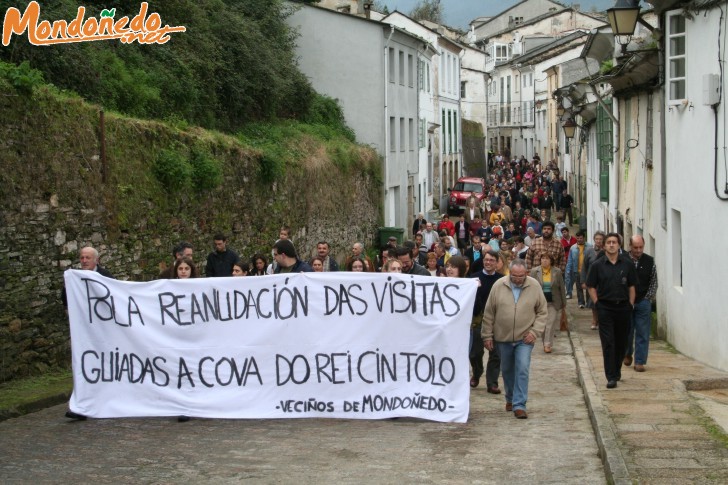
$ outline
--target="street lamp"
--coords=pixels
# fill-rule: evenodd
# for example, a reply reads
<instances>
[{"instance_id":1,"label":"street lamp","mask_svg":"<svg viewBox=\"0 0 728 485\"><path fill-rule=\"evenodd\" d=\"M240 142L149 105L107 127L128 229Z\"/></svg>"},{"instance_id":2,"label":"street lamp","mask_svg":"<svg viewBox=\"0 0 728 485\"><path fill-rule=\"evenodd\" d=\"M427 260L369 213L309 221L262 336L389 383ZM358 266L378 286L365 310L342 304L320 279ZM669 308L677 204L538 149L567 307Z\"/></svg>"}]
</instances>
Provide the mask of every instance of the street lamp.
<instances>
[{"instance_id":1,"label":"street lamp","mask_svg":"<svg viewBox=\"0 0 728 485\"><path fill-rule=\"evenodd\" d=\"M573 139L575 135L575 131L578 125L576 123L573 119L574 118L570 118L563 122L562 126L564 134L567 139Z\"/></svg>"},{"instance_id":2,"label":"street lamp","mask_svg":"<svg viewBox=\"0 0 728 485\"><path fill-rule=\"evenodd\" d=\"M557 106L556 113L559 118L561 118L564 114L565 113L565 109L561 103L560 102Z\"/></svg>"},{"instance_id":3,"label":"street lamp","mask_svg":"<svg viewBox=\"0 0 728 485\"><path fill-rule=\"evenodd\" d=\"M639 0L617 0L615 6L607 10L607 15L613 34L618 35L630 36L634 33L640 10L639 4Z\"/></svg>"}]
</instances>

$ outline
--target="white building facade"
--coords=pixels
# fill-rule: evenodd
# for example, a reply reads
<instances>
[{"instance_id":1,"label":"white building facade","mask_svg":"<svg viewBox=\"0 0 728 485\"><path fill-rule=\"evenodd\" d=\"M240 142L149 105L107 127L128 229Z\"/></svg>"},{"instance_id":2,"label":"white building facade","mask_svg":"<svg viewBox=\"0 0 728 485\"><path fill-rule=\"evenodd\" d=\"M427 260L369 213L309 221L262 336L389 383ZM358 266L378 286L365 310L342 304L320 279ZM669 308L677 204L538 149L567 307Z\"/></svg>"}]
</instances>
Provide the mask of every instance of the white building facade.
<instances>
[{"instance_id":1,"label":"white building facade","mask_svg":"<svg viewBox=\"0 0 728 485\"><path fill-rule=\"evenodd\" d=\"M655 257L659 283L657 295L657 332L678 350L690 357L722 370L728 370L728 300L724 296L724 275L728 273L728 262L715 251L728 234L724 222L728 220L728 156L720 147L725 146L728 118L722 93L728 89L725 73L725 51L705 48L726 44L726 0L653 0L654 13L641 12L646 21L659 27L659 35L653 36L641 27L623 55L615 44L614 67L591 83L604 95L604 106L600 106L594 124L588 127L589 153L587 190L588 198L587 222L590 235L596 230L620 232L627 242L632 235L642 235L645 240L645 252Z\"/></svg>"},{"instance_id":2,"label":"white building facade","mask_svg":"<svg viewBox=\"0 0 728 485\"><path fill-rule=\"evenodd\" d=\"M417 124L419 119L418 104L418 58L423 45L422 40L394 26L360 17L318 7L301 5L286 21L299 32L296 51L301 71L310 79L315 90L340 101L348 125L354 130L358 142L371 145L383 158L383 196L384 208L383 221L385 226L407 228L412 216L412 209L407 197L415 192L415 186L409 174L417 172L419 147Z\"/></svg>"}]
</instances>

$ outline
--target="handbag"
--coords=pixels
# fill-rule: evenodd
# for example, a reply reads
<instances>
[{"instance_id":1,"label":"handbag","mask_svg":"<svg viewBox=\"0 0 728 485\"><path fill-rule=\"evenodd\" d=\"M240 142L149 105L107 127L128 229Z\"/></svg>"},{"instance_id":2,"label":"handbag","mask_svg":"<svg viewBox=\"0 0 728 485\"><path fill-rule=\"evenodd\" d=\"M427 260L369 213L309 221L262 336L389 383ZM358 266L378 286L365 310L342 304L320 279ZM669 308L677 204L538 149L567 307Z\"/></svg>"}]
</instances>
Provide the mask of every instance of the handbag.
<instances>
[{"instance_id":1,"label":"handbag","mask_svg":"<svg viewBox=\"0 0 728 485\"><path fill-rule=\"evenodd\" d=\"M566 311L565 309L562 309L560 323L560 331L568 331L568 320L567 316Z\"/></svg>"}]
</instances>

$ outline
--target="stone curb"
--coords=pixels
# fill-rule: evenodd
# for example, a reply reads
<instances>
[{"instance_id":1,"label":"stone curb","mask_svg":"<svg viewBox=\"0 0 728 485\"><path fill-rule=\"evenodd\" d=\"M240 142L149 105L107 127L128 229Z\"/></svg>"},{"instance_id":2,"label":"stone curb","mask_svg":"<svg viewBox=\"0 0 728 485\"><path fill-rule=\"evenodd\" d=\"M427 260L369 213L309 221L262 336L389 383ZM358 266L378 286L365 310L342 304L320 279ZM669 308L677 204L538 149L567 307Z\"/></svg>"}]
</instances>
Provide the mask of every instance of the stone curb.
<instances>
[{"instance_id":1,"label":"stone curb","mask_svg":"<svg viewBox=\"0 0 728 485\"><path fill-rule=\"evenodd\" d=\"M0 409L0 422L9 419L14 418L42 410L46 408L67 402L70 398L71 391L50 396L30 402L22 404L14 408L4 409Z\"/></svg>"},{"instance_id":2,"label":"stone curb","mask_svg":"<svg viewBox=\"0 0 728 485\"><path fill-rule=\"evenodd\" d=\"M604 405L597 389L597 385L592 368L584 353L578 331L572 323L574 315L568 311L570 326L569 339L573 352L580 384L582 388L590 419L597 442L600 456L609 483L620 484L632 484L626 463L619 447L615 430L615 426Z\"/></svg>"}]
</instances>

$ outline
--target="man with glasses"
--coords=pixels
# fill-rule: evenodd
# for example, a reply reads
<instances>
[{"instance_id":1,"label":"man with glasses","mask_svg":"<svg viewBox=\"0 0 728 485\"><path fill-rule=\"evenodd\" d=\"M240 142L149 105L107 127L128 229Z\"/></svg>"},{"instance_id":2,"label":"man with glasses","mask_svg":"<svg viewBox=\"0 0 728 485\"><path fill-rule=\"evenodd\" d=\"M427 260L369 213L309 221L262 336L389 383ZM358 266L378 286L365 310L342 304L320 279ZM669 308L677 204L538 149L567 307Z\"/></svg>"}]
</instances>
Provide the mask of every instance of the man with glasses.
<instances>
[{"instance_id":1,"label":"man with glasses","mask_svg":"<svg viewBox=\"0 0 728 485\"><path fill-rule=\"evenodd\" d=\"M424 276L431 276L428 270L412 260L412 250L406 247L401 247L396 249L397 258L402 265L402 274L408 274Z\"/></svg>"},{"instance_id":2,"label":"man with glasses","mask_svg":"<svg viewBox=\"0 0 728 485\"><path fill-rule=\"evenodd\" d=\"M273 247L273 256L277 265L275 272L275 274L291 273L312 272L312 268L306 262L299 260L293 243L289 240L285 239L281 239L276 242Z\"/></svg>"},{"instance_id":3,"label":"man with glasses","mask_svg":"<svg viewBox=\"0 0 728 485\"><path fill-rule=\"evenodd\" d=\"M481 336L483 313L492 287L503 275L495 271L499 255L487 246L484 246L487 250L483 252L480 261L482 269L472 272L470 277L479 279L479 285L476 296L471 323L471 333L469 357L472 368L473 375L470 382L472 388L477 387L484 370L483 364L484 350L484 343ZM498 379L500 372L500 358L497 348L489 349L489 358L485 369L487 393L500 394L501 392L498 386Z\"/></svg>"},{"instance_id":4,"label":"man with glasses","mask_svg":"<svg viewBox=\"0 0 728 485\"><path fill-rule=\"evenodd\" d=\"M508 277L501 278L493 285L483 313L482 336L486 349L491 350L497 348L500 356L505 389L506 411L513 411L516 418L526 420L528 416L526 408L531 355L535 342L542 334L545 328L548 314L546 299L538 281L528 275L525 261L515 258L510 264Z\"/></svg>"}]
</instances>

